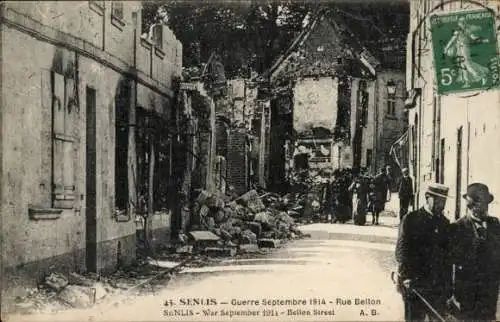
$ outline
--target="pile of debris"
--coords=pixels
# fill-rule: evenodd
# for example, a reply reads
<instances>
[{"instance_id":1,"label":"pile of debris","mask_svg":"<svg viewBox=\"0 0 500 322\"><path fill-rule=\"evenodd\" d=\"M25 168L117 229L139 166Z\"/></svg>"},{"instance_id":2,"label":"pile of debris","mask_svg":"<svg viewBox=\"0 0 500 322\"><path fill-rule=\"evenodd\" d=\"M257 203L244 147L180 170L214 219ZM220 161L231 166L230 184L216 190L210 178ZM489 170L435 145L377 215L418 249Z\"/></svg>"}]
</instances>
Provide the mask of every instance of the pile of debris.
<instances>
[{"instance_id":1,"label":"pile of debris","mask_svg":"<svg viewBox=\"0 0 500 322\"><path fill-rule=\"evenodd\" d=\"M44 278L43 282L39 284L37 288L26 290L27 295L23 297L18 296L14 300L14 304L11 309L17 313L24 314L29 314L42 311L54 312L62 310L69 307L76 308L88 308L107 296L108 293L112 292L113 287L96 277L84 276L76 273L72 273L68 275L56 272L53 272Z\"/></svg>"},{"instance_id":2,"label":"pile of debris","mask_svg":"<svg viewBox=\"0 0 500 322\"><path fill-rule=\"evenodd\" d=\"M261 248L276 248L282 241L305 237L298 228L294 220L287 212L283 204L282 199L278 194L267 193L261 196L254 189L232 200L229 196L216 193L212 195L206 191L202 191L195 202L194 209L194 226L184 241L183 250L187 247L192 247L189 251L200 249L213 255L220 255L233 256L237 253L256 252Z\"/></svg>"},{"instance_id":3,"label":"pile of debris","mask_svg":"<svg viewBox=\"0 0 500 322\"><path fill-rule=\"evenodd\" d=\"M53 272L47 275L39 284L37 288L27 289L25 296L18 296L14 299L14 303L7 302L7 310L18 314L51 313L62 311L69 308L88 308L98 304L116 302L119 294L123 297L140 295L158 291L166 285L174 273L182 268L184 262L168 262L149 259L143 262L138 262L129 267L118 270L112 274L104 276L93 273L88 273L84 275L73 272L69 274L64 274L60 272ZM204 258L203 263L207 264L209 262Z\"/></svg>"}]
</instances>

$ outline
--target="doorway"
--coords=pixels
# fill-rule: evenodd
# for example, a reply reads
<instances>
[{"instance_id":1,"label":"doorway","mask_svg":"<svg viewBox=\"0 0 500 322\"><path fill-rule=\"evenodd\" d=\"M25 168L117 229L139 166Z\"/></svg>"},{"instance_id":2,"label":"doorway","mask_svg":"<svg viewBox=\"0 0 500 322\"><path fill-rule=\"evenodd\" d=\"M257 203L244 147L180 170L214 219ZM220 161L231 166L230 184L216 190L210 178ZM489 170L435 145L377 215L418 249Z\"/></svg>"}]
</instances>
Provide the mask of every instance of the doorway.
<instances>
[{"instance_id":1,"label":"doorway","mask_svg":"<svg viewBox=\"0 0 500 322\"><path fill-rule=\"evenodd\" d=\"M96 202L96 90L87 86L86 89L86 199L85 203L86 209L85 213L86 219L86 267L88 272L97 272L97 251Z\"/></svg>"},{"instance_id":2,"label":"doorway","mask_svg":"<svg viewBox=\"0 0 500 322\"><path fill-rule=\"evenodd\" d=\"M462 174L462 149L463 143L462 145L463 133L463 125L457 130L457 160L456 177L455 210L455 219L460 218L461 208L461 200L460 195L461 197Z\"/></svg>"}]
</instances>

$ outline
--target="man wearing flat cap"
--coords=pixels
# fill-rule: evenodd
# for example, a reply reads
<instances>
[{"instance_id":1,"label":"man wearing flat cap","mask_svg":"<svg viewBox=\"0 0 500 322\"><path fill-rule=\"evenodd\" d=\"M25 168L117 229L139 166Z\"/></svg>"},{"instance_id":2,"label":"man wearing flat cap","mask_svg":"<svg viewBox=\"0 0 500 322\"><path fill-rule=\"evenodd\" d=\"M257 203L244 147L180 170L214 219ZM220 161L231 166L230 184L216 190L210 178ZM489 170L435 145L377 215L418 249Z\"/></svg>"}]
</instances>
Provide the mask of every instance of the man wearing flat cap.
<instances>
[{"instance_id":1,"label":"man wearing flat cap","mask_svg":"<svg viewBox=\"0 0 500 322\"><path fill-rule=\"evenodd\" d=\"M424 206L407 214L401 221L396 249L396 257L398 264L398 281L399 289L402 294L405 305L405 321L424 320L427 316L431 321L436 319L436 315L432 311L422 300L419 296L423 297L433 309L442 315L446 308L446 302L451 296L451 265L448 260L447 252L450 226L449 220L442 213L444 209L448 193L448 187L435 183L431 183L425 193L425 202Z\"/></svg>"},{"instance_id":2,"label":"man wearing flat cap","mask_svg":"<svg viewBox=\"0 0 500 322\"><path fill-rule=\"evenodd\" d=\"M472 183L467 188L467 192L463 195L468 209L468 213L451 225L451 260L455 267L455 283L454 298L458 304L459 311L458 316L461 320L472 320L495 321L500 279L500 224L498 219L488 214L489 205L494 199L487 185L480 183Z\"/></svg>"}]
</instances>

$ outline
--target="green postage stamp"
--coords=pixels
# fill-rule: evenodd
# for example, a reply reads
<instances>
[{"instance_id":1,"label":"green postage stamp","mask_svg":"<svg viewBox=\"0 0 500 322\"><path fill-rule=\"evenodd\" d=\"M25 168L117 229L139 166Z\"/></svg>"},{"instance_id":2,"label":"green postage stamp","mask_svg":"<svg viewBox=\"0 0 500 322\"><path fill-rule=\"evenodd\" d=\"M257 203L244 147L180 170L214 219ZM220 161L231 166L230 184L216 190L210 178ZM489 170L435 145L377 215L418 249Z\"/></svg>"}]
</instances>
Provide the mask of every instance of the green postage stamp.
<instances>
[{"instance_id":1,"label":"green postage stamp","mask_svg":"<svg viewBox=\"0 0 500 322\"><path fill-rule=\"evenodd\" d=\"M494 14L487 10L475 10L473 11L466 11L435 15L430 18L435 69L438 93L444 94L474 90L486 90L499 87L499 61Z\"/></svg>"}]
</instances>

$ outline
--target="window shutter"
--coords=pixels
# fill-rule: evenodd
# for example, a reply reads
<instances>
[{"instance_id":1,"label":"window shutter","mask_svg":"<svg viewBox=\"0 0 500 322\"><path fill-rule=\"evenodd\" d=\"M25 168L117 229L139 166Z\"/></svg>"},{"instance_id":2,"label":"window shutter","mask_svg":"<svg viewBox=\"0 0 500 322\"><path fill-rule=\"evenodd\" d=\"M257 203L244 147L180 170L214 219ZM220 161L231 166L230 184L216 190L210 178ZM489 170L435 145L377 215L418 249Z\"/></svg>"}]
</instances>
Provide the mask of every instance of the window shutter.
<instances>
[{"instance_id":1,"label":"window shutter","mask_svg":"<svg viewBox=\"0 0 500 322\"><path fill-rule=\"evenodd\" d=\"M63 180L64 188L64 200L74 200L75 198L74 169L74 152L73 145L74 145L72 141L64 141L64 163L63 174L64 182Z\"/></svg>"},{"instance_id":2,"label":"window shutter","mask_svg":"<svg viewBox=\"0 0 500 322\"><path fill-rule=\"evenodd\" d=\"M51 151L52 143L52 101L53 97L52 82L52 72L49 70L41 70L41 102L42 116L41 159L40 169L41 176L40 187L41 187L39 199L41 207L52 208L52 194L51 196L52 188L52 155Z\"/></svg>"},{"instance_id":3,"label":"window shutter","mask_svg":"<svg viewBox=\"0 0 500 322\"><path fill-rule=\"evenodd\" d=\"M75 87L75 82L73 78L69 78L65 77L65 95L64 99L65 113L65 123L64 132L66 136L74 137L76 133L75 128L75 119L76 109L75 102L76 102L75 98L76 94Z\"/></svg>"},{"instance_id":4,"label":"window shutter","mask_svg":"<svg viewBox=\"0 0 500 322\"><path fill-rule=\"evenodd\" d=\"M64 76L60 74L54 73L53 80L52 112L53 118L53 164L53 183L53 197L54 201L64 199L64 187L63 176L64 152L63 141L60 139L64 137L65 124L64 123Z\"/></svg>"},{"instance_id":5,"label":"window shutter","mask_svg":"<svg viewBox=\"0 0 500 322\"><path fill-rule=\"evenodd\" d=\"M64 76L60 74L54 73L53 82L53 134L59 134L63 135L65 131L64 116L65 112L64 103L65 99L64 95L65 87Z\"/></svg>"},{"instance_id":6,"label":"window shutter","mask_svg":"<svg viewBox=\"0 0 500 322\"><path fill-rule=\"evenodd\" d=\"M124 16L123 11L123 3L120 1L114 1L110 4L112 4L112 16L120 20L123 20Z\"/></svg>"},{"instance_id":7,"label":"window shutter","mask_svg":"<svg viewBox=\"0 0 500 322\"><path fill-rule=\"evenodd\" d=\"M70 100L73 95L74 83L73 79L67 79L61 74L54 73L53 82L53 97L52 102L53 124L53 138L52 142L53 146L52 165L53 181L52 185L53 189L53 207L58 208L73 208L73 203L75 199L74 168L75 166L74 135L73 137L74 125L73 117L76 112L71 104L69 104Z\"/></svg>"},{"instance_id":8,"label":"window shutter","mask_svg":"<svg viewBox=\"0 0 500 322\"><path fill-rule=\"evenodd\" d=\"M65 112L65 133L66 139L64 143L64 192L66 200L75 200L75 167L76 160L75 139L77 134L76 117L77 109L76 102L77 102L76 98L77 92L75 89L75 80L72 78L66 78Z\"/></svg>"},{"instance_id":9,"label":"window shutter","mask_svg":"<svg viewBox=\"0 0 500 322\"><path fill-rule=\"evenodd\" d=\"M62 140L54 139L53 142L53 194L54 200L64 200L64 190L63 171L64 149Z\"/></svg>"}]
</instances>

